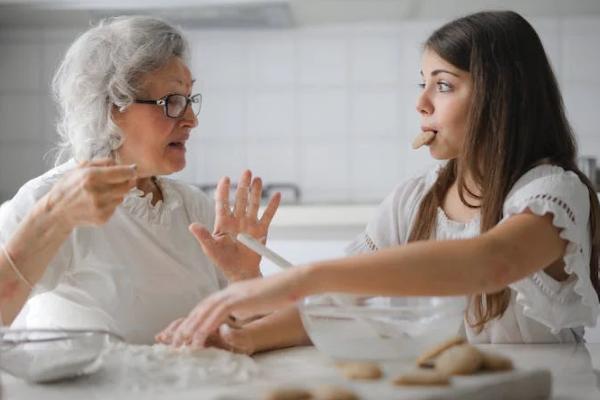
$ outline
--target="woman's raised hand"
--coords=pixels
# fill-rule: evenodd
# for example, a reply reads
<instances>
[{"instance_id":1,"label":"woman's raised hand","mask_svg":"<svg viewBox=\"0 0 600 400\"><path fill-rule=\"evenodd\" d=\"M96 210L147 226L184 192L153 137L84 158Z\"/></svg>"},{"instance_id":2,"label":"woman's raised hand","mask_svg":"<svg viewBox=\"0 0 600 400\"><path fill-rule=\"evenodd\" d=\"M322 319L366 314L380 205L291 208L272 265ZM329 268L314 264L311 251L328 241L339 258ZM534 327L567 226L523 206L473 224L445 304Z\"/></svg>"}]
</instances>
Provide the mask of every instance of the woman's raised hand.
<instances>
[{"instance_id":1,"label":"woman's raised hand","mask_svg":"<svg viewBox=\"0 0 600 400\"><path fill-rule=\"evenodd\" d=\"M91 225L95 226L103 224L112 216L117 206L122 203L125 196L136 183L136 166L124 165L116 165L111 159L103 159L81 163L78 167L66 174L64 178L57 182L46 196L45 203L46 209L59 215L59 220L63 222L65 227L70 230L78 226Z\"/></svg>"},{"instance_id":2,"label":"woman's raised hand","mask_svg":"<svg viewBox=\"0 0 600 400\"><path fill-rule=\"evenodd\" d=\"M246 233L265 243L269 226L279 205L281 197L280 193L276 193L270 200L263 214L259 219L258 214L262 190L262 180L258 177L252 178L252 173L246 169L241 176L237 188L233 210L230 206L229 201L230 182L228 177L222 178L219 182L215 194L216 217L214 230L211 234L206 228L197 223L191 224L189 229L195 236L206 255L210 257L221 269L230 282L252 278L260 276L260 256L235 239L238 233Z\"/></svg>"}]
</instances>

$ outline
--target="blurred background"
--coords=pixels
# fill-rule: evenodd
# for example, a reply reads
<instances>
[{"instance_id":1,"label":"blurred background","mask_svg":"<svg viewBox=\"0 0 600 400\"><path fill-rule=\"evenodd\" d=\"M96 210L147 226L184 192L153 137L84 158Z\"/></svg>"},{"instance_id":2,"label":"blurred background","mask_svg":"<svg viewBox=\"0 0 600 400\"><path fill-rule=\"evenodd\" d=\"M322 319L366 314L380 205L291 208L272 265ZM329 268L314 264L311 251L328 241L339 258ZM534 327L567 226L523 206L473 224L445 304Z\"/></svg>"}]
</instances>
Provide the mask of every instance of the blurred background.
<instances>
[{"instance_id":1,"label":"blurred background","mask_svg":"<svg viewBox=\"0 0 600 400\"><path fill-rule=\"evenodd\" d=\"M186 32L193 50L192 71L197 79L196 89L204 94L204 105L188 148L188 166L178 177L209 190L222 174L236 178L243 168L250 168L275 189L282 189L287 203L316 204L377 204L397 183L432 165L426 148L416 152L410 149L411 138L420 128L414 104L418 91L421 44L433 30L454 17L485 9L514 9L527 17L540 34L559 80L570 120L576 131L582 156L600 157L600 138L597 119L600 88L600 0L513 0L493 1L445 0L163 0L20 1L0 0L0 202L9 199L22 184L54 165L55 111L48 83L70 43L91 24L105 17L123 14L149 14L161 16L180 26Z\"/></svg>"}]
</instances>

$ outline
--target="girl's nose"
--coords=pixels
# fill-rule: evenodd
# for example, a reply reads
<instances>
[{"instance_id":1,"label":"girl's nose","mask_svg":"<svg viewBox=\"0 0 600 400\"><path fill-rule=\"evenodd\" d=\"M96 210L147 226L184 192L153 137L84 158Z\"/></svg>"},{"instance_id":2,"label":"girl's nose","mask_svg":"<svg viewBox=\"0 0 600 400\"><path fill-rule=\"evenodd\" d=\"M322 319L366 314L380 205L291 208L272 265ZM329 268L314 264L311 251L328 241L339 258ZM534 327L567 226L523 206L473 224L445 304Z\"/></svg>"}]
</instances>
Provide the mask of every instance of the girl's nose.
<instances>
[{"instance_id":1,"label":"girl's nose","mask_svg":"<svg viewBox=\"0 0 600 400\"><path fill-rule=\"evenodd\" d=\"M416 108L417 112L422 115L430 115L433 111L433 107L432 103L428 97L426 90L422 90L424 91L417 97Z\"/></svg>"}]
</instances>

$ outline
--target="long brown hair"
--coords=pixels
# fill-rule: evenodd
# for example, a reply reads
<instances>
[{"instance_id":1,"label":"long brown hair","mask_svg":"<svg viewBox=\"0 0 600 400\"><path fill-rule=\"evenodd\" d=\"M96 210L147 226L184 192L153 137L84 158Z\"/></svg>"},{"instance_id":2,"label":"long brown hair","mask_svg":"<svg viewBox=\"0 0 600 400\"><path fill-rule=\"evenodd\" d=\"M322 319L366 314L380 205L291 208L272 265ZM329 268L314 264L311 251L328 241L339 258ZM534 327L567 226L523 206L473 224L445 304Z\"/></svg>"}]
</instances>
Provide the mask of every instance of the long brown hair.
<instances>
[{"instance_id":1,"label":"long brown hair","mask_svg":"<svg viewBox=\"0 0 600 400\"><path fill-rule=\"evenodd\" d=\"M436 224L436 213L451 185L456 181L461 201L467 206L480 208L482 233L494 227L502 217L503 203L511 188L524 173L536 165L546 162L576 173L589 190L591 239L592 249L589 270L592 284L600 298L600 288L598 280L598 250L600 246L600 207L592 183L576 166L577 151L573 131L567 120L557 82L538 35L529 23L517 13L509 11L476 13L453 21L443 26L431 35L424 46L461 70L470 72L473 83L473 88L464 147L460 159L450 160L440 172L436 181L421 203L408 241L426 240L432 237ZM472 295L469 309L470 325L479 332L488 321L502 316L510 301L510 289L506 288L497 293ZM480 190L481 195L472 194L465 184L466 170ZM470 204L465 200L465 191L480 201L478 206Z\"/></svg>"}]
</instances>

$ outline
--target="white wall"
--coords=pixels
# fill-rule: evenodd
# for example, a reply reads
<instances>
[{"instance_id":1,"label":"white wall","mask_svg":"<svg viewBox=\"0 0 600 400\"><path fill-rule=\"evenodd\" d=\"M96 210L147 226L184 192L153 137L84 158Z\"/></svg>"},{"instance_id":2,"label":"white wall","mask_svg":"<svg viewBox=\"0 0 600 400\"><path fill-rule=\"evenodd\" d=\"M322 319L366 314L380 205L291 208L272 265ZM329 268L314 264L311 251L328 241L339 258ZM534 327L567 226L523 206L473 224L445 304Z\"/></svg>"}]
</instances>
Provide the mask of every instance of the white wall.
<instances>
[{"instance_id":1,"label":"white wall","mask_svg":"<svg viewBox=\"0 0 600 400\"><path fill-rule=\"evenodd\" d=\"M413 152L408 144L420 125L413 105L419 80L420 44L443 20L389 25L345 26L291 30L216 31L188 30L194 53L192 68L204 97L204 107L190 143L188 168L179 175L183 179L199 183L214 182L223 174L237 176L242 168L250 167L270 182L294 182L300 184L306 202L377 202L399 181L421 170L431 163L426 150ZM75 31L29 30L0 30L0 196L0 200L10 197L23 182L45 170L52 162L42 158L55 139L53 126L54 110L49 93L49 80ZM532 21L543 40L559 79L571 121L577 132L581 153L600 157L600 137L597 133L596 115L600 104L600 54L596 51L600 34L600 17L539 19Z\"/></svg>"}]
</instances>

